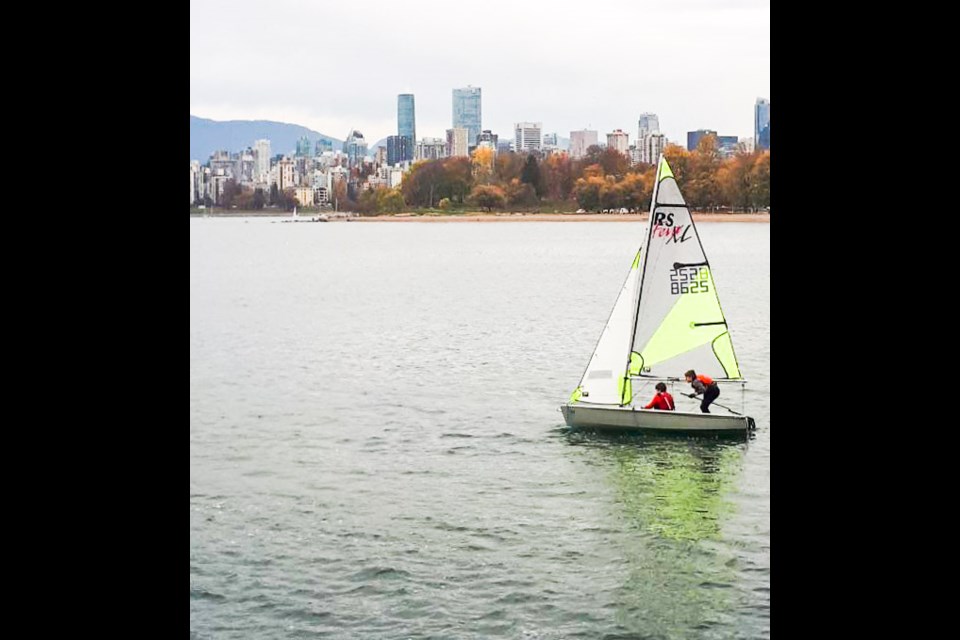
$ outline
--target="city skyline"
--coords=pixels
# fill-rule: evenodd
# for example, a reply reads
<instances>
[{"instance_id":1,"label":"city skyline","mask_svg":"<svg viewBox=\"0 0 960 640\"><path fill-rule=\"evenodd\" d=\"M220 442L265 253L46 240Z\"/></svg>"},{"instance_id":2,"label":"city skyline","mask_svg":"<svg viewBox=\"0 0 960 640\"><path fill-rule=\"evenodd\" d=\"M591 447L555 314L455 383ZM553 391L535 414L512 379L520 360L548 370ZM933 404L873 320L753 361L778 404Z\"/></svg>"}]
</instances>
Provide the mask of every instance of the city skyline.
<instances>
[{"instance_id":1,"label":"city skyline","mask_svg":"<svg viewBox=\"0 0 960 640\"><path fill-rule=\"evenodd\" d=\"M396 134L398 94L416 95L417 137L441 137L451 125L450 98L452 90L469 86L482 88L482 127L507 138L517 121L542 121L544 132L556 132L564 137L580 129L635 132L639 113L658 113L661 131L673 140L683 140L687 131L707 128L746 138L754 136L754 103L758 97L769 97L769 0L683 0L664 7L657 3L599 0L590 7L599 23L614 17L619 37L588 30L581 9L537 3L514 4L495 0L478 12L450 3L427 0L399 5L372 0L355 8L281 0L269 7L241 2L227 4L213 0L191 1L191 114L216 120L269 120L298 124L340 139L356 128L371 142ZM511 39L508 26L518 20L537 25L538 37ZM428 33L453 33L452 25L463 25L461 36L431 46ZM637 41L641 34L649 56L638 55ZM411 45L417 33L428 39ZM339 63L346 52L351 64Z\"/></svg>"}]
</instances>

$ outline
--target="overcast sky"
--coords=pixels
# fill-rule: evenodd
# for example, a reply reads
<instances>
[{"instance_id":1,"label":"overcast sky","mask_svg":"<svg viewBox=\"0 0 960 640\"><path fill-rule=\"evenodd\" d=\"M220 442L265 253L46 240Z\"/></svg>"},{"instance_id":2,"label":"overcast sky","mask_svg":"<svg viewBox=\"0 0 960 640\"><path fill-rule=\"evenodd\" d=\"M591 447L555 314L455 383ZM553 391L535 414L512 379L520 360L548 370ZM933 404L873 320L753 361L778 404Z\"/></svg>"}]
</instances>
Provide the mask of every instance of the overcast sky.
<instances>
[{"instance_id":1,"label":"overcast sky","mask_svg":"<svg viewBox=\"0 0 960 640\"><path fill-rule=\"evenodd\" d=\"M770 53L769 0L397 0L191 0L190 49L190 114L215 120L264 119L298 124L341 139L357 127L370 143L397 132L397 93L415 94L417 137L443 137L452 120L452 89L470 85L482 88L482 127L511 140L516 121L542 121L545 132L569 137L571 130L597 129L602 143L606 133L620 127L635 141L639 113L655 112L668 139L685 145L687 131L704 128L742 137L753 136L753 106L757 97L770 98Z\"/></svg>"}]
</instances>

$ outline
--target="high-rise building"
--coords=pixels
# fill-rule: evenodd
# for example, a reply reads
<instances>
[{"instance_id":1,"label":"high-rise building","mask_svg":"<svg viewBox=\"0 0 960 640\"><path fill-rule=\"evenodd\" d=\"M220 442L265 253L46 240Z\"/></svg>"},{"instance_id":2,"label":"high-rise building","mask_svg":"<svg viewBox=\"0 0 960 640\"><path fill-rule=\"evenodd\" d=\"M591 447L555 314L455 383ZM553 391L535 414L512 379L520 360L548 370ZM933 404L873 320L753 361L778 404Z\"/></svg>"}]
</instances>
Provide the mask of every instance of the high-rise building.
<instances>
[{"instance_id":1,"label":"high-rise building","mask_svg":"<svg viewBox=\"0 0 960 640\"><path fill-rule=\"evenodd\" d=\"M314 156L321 156L325 152L329 151L333 151L333 146L332 141L322 138L318 138L315 144L315 149Z\"/></svg>"},{"instance_id":2,"label":"high-rise building","mask_svg":"<svg viewBox=\"0 0 960 640\"><path fill-rule=\"evenodd\" d=\"M236 180L242 184L249 184L255 182L256 172L256 163L254 150L248 147L238 154L237 160L235 162L234 175Z\"/></svg>"},{"instance_id":3,"label":"high-rise building","mask_svg":"<svg viewBox=\"0 0 960 640\"><path fill-rule=\"evenodd\" d=\"M468 129L464 128L457 127L446 130L447 139L446 152L448 157L465 156L469 156L468 135L469 137Z\"/></svg>"},{"instance_id":4,"label":"high-rise building","mask_svg":"<svg viewBox=\"0 0 960 640\"><path fill-rule=\"evenodd\" d=\"M770 100L762 98L757 98L755 105L755 130L754 134L755 142L755 146L759 149L769 149L769 132L770 110ZM766 127L766 145L761 140L761 135L763 131Z\"/></svg>"},{"instance_id":5,"label":"high-rise building","mask_svg":"<svg viewBox=\"0 0 960 640\"><path fill-rule=\"evenodd\" d=\"M285 189L297 186L296 181L297 176L295 169L295 161L285 156L278 164L278 189L282 191Z\"/></svg>"},{"instance_id":6,"label":"high-rise building","mask_svg":"<svg viewBox=\"0 0 960 640\"><path fill-rule=\"evenodd\" d=\"M417 160L434 160L446 157L447 153L446 148L447 146L445 140L438 138L425 138L417 143L415 156Z\"/></svg>"},{"instance_id":7,"label":"high-rise building","mask_svg":"<svg viewBox=\"0 0 960 640\"><path fill-rule=\"evenodd\" d=\"M302 136L296 143L295 157L310 157L311 145L310 140L306 136Z\"/></svg>"},{"instance_id":8,"label":"high-rise building","mask_svg":"<svg viewBox=\"0 0 960 640\"><path fill-rule=\"evenodd\" d=\"M721 136L717 135L717 146L721 156L726 158L736 154L738 146L738 140L737 136Z\"/></svg>"},{"instance_id":9,"label":"high-rise building","mask_svg":"<svg viewBox=\"0 0 960 640\"><path fill-rule=\"evenodd\" d=\"M692 151L696 150L700 140L703 137L711 134L715 136L717 135L717 131L700 129L701 130L693 131L687 133L687 150Z\"/></svg>"},{"instance_id":10,"label":"high-rise building","mask_svg":"<svg viewBox=\"0 0 960 640\"><path fill-rule=\"evenodd\" d=\"M770 150L770 125L769 120L760 132L758 140L757 148L763 150Z\"/></svg>"},{"instance_id":11,"label":"high-rise building","mask_svg":"<svg viewBox=\"0 0 960 640\"><path fill-rule=\"evenodd\" d=\"M648 133L643 136L638 143L639 161L644 163L651 164L657 163L667 144L667 137L663 134L658 132L656 133Z\"/></svg>"},{"instance_id":12,"label":"high-rise building","mask_svg":"<svg viewBox=\"0 0 960 640\"><path fill-rule=\"evenodd\" d=\"M387 141L386 162L388 166L392 167L399 163L405 162L413 159L414 153L409 137L405 135L388 136Z\"/></svg>"},{"instance_id":13,"label":"high-rise building","mask_svg":"<svg viewBox=\"0 0 960 640\"><path fill-rule=\"evenodd\" d=\"M497 149L498 135L493 133L489 130L483 130L476 140L476 145L479 147L486 147L491 148L495 153Z\"/></svg>"},{"instance_id":14,"label":"high-rise building","mask_svg":"<svg viewBox=\"0 0 960 640\"><path fill-rule=\"evenodd\" d=\"M598 132L590 130L581 130L579 131L571 131L570 138L570 155L573 159L584 157L589 147L597 144L598 138Z\"/></svg>"},{"instance_id":15,"label":"high-rise building","mask_svg":"<svg viewBox=\"0 0 960 640\"><path fill-rule=\"evenodd\" d=\"M522 122L515 125L515 149L517 153L536 151L542 150L542 123L538 122Z\"/></svg>"},{"instance_id":16,"label":"high-rise building","mask_svg":"<svg viewBox=\"0 0 960 640\"><path fill-rule=\"evenodd\" d=\"M643 136L647 134L659 133L659 123L658 116L653 113L646 112L641 114L640 115L638 121L638 140L642 140Z\"/></svg>"},{"instance_id":17,"label":"high-rise building","mask_svg":"<svg viewBox=\"0 0 960 640\"><path fill-rule=\"evenodd\" d=\"M465 88L453 89L452 114L452 128L467 128L469 146L475 146L477 137L481 132L482 128L481 105L481 89L469 86Z\"/></svg>"},{"instance_id":18,"label":"high-rise building","mask_svg":"<svg viewBox=\"0 0 960 640\"><path fill-rule=\"evenodd\" d=\"M414 143L416 139L415 114L415 100L413 94L400 94L398 97L398 136L406 137L407 141L403 148L404 155L396 162L413 160L414 154ZM388 163L392 166L396 163L388 160Z\"/></svg>"},{"instance_id":19,"label":"high-rise building","mask_svg":"<svg viewBox=\"0 0 960 640\"><path fill-rule=\"evenodd\" d=\"M256 179L259 183L265 181L270 169L270 165L271 145L270 140L264 139L254 141L254 153L256 165Z\"/></svg>"},{"instance_id":20,"label":"high-rise building","mask_svg":"<svg viewBox=\"0 0 960 640\"><path fill-rule=\"evenodd\" d=\"M612 132L607 134L607 147L615 149L621 154L628 155L629 143L629 135L620 129L617 129Z\"/></svg>"},{"instance_id":21,"label":"high-rise building","mask_svg":"<svg viewBox=\"0 0 960 640\"><path fill-rule=\"evenodd\" d=\"M192 207L198 199L198 178L200 174L200 168L199 161L191 161L190 166L190 204Z\"/></svg>"},{"instance_id":22,"label":"high-rise building","mask_svg":"<svg viewBox=\"0 0 960 640\"><path fill-rule=\"evenodd\" d=\"M351 130L343 145L343 152L346 154L348 162L348 168L361 165L367 153L367 145L362 133L356 130Z\"/></svg>"},{"instance_id":23,"label":"high-rise building","mask_svg":"<svg viewBox=\"0 0 960 640\"><path fill-rule=\"evenodd\" d=\"M654 113L647 112L640 114L638 121L638 134L636 146L638 162L651 164L656 163L666 144L666 138L660 133L658 116Z\"/></svg>"}]
</instances>

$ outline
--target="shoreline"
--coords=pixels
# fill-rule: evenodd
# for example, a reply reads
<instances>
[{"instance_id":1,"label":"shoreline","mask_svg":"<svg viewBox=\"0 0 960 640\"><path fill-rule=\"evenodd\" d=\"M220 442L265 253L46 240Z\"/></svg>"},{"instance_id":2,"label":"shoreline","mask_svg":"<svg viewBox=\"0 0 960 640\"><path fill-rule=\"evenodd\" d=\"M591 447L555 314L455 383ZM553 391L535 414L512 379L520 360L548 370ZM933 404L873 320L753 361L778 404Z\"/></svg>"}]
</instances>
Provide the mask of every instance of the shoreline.
<instances>
[{"instance_id":1,"label":"shoreline","mask_svg":"<svg viewBox=\"0 0 960 640\"><path fill-rule=\"evenodd\" d=\"M330 218L329 222L392 222L401 223L420 222L435 223L458 222L627 222L648 221L649 213L630 214L522 213L496 213L470 212L461 214L431 214L405 213L388 215L366 216L355 215L347 219ZM755 222L770 223L770 212L748 213L692 212L694 222ZM190 217L271 217L287 219L292 218L290 213L251 211L240 212L190 213ZM308 222L309 218L319 214L304 213L301 217L301 221Z\"/></svg>"}]
</instances>

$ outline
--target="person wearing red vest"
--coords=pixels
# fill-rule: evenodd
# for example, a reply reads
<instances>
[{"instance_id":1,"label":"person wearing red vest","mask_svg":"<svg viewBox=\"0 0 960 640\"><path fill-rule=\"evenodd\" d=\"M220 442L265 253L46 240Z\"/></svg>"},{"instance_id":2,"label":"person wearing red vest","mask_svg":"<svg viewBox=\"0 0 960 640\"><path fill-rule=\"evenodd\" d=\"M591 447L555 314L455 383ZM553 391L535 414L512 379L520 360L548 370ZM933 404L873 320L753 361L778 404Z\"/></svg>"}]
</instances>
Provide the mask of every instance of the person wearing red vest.
<instances>
[{"instance_id":1,"label":"person wearing red vest","mask_svg":"<svg viewBox=\"0 0 960 640\"><path fill-rule=\"evenodd\" d=\"M709 377L704 375L697 375L694 370L690 370L685 373L686 382L690 383L695 393L687 396L692 398L702 393L703 397L700 407L703 413L709 413L708 406L718 397L720 393L718 385Z\"/></svg>"},{"instance_id":2,"label":"person wearing red vest","mask_svg":"<svg viewBox=\"0 0 960 640\"><path fill-rule=\"evenodd\" d=\"M648 405L642 408L647 409L667 410L671 411L675 409L675 404L671 394L666 391L666 386L663 382L659 382L655 386L657 393Z\"/></svg>"}]
</instances>

